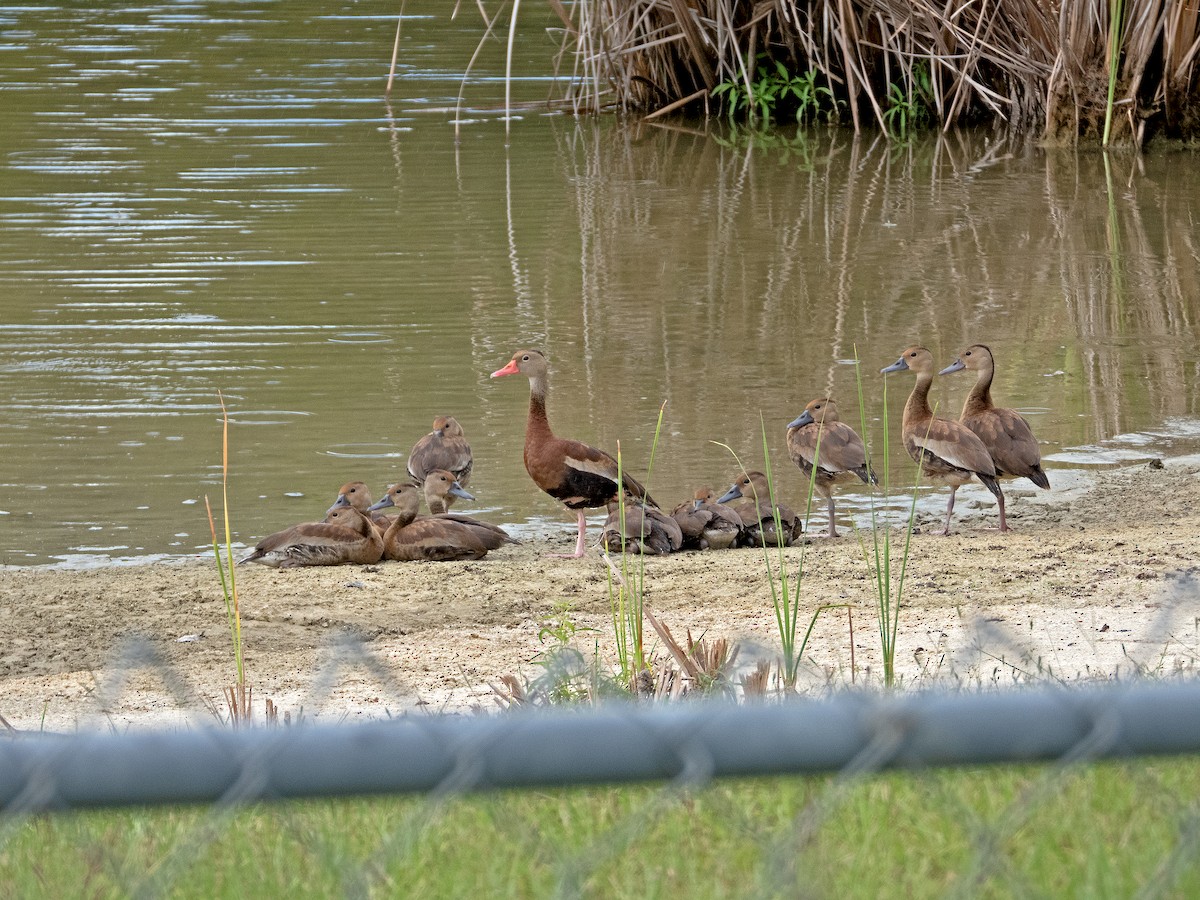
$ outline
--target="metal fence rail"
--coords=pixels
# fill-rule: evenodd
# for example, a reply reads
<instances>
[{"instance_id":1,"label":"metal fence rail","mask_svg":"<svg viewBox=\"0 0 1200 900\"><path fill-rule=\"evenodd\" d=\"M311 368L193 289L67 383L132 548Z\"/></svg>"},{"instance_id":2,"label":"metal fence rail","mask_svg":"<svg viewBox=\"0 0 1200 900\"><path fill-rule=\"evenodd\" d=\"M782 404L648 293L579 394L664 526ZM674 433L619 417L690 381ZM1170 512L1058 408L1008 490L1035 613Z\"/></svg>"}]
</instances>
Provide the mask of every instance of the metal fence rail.
<instances>
[{"instance_id":1,"label":"metal fence rail","mask_svg":"<svg viewBox=\"0 0 1200 900\"><path fill-rule=\"evenodd\" d=\"M1200 681L1116 684L1101 688L891 696L847 694L821 701L747 705L691 701L665 707L611 706L594 711L515 712L495 717L411 716L394 721L355 725L32 736L0 743L0 806L6 814L89 807L190 802L238 803L255 800L400 792L444 792L659 779L701 783L720 776L855 771L1042 760L1075 760L1200 752Z\"/></svg>"}]
</instances>

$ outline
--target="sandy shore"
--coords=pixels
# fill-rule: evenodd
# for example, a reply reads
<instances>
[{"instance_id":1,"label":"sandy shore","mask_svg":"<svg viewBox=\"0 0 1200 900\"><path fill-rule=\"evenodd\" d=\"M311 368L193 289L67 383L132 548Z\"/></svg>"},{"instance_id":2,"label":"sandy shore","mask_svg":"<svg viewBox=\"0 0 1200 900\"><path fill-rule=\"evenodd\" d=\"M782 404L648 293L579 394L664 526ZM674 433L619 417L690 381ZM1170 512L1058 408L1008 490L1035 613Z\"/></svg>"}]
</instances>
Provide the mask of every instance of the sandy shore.
<instances>
[{"instance_id":1,"label":"sandy shore","mask_svg":"<svg viewBox=\"0 0 1200 900\"><path fill-rule=\"evenodd\" d=\"M963 504L952 537L939 537L936 522L919 523L905 581L897 653L897 668L905 683L1009 684L1054 678L1073 681L1135 672L1190 670L1197 662L1200 607L1200 469L1190 461L1104 472L1090 489L1069 498L1009 485L1011 535L995 531L994 506ZM422 710L496 708L490 687L502 674L536 677L540 627L567 601L574 622L597 630L577 634L575 645L613 657L606 567L595 550L581 561L545 558L547 551L570 549L572 528L565 520L561 540L531 542L470 563L400 564L278 571L252 566L238 569L247 673L257 704L270 697L282 711L322 721ZM17 730L205 723L235 673L222 594L211 559L165 564L72 571L31 568L0 568L0 715ZM779 645L760 551L684 553L646 561L646 602L675 633L736 639L745 668ZM823 603L852 605L854 658L846 609L829 611L818 621L801 677L808 691L879 681L881 671L872 579L857 540L814 538L804 551L802 620ZM149 663L131 655L131 642L139 637L155 656ZM794 571L802 550L785 551Z\"/></svg>"}]
</instances>

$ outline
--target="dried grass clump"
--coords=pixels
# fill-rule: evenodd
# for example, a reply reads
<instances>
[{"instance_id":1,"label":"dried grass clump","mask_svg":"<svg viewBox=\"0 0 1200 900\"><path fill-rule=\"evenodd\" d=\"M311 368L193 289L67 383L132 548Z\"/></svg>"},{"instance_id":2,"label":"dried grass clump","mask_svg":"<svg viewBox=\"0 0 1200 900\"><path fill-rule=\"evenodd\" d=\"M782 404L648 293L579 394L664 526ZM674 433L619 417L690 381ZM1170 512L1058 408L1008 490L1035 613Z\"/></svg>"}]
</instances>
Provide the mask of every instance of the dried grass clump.
<instances>
[{"instance_id":1,"label":"dried grass clump","mask_svg":"<svg viewBox=\"0 0 1200 900\"><path fill-rule=\"evenodd\" d=\"M563 23L563 51L572 71L568 98L578 113L614 106L651 113L691 104L712 112L712 89L722 82L737 82L750 91L760 53L794 73L817 72L818 82L831 90L856 130L873 122L886 130L885 112L901 98L920 99L939 126L998 120L1018 134L1039 132L1056 142L1103 136L1107 142L1141 143L1152 132L1186 137L1197 130L1196 59L1200 46L1198 5L1164 0L988 0L949 4L915 0L758 0L599 0L566 6L551 0Z\"/></svg>"}]
</instances>

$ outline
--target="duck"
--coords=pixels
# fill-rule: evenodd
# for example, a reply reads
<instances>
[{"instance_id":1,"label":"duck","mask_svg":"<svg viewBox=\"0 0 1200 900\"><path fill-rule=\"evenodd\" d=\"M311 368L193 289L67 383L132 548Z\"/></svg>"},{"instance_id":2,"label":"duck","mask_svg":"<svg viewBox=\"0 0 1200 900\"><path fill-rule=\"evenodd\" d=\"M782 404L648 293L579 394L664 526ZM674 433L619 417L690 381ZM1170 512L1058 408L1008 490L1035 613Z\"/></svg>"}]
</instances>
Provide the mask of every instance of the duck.
<instances>
[{"instance_id":1,"label":"duck","mask_svg":"<svg viewBox=\"0 0 1200 900\"><path fill-rule=\"evenodd\" d=\"M419 515L423 491L408 481L390 485L383 499L373 505L373 509L396 508L399 512L383 537L383 554L386 559L400 561L447 561L481 559L490 551L507 544L519 543L497 526L458 514Z\"/></svg>"},{"instance_id":2,"label":"duck","mask_svg":"<svg viewBox=\"0 0 1200 900\"><path fill-rule=\"evenodd\" d=\"M672 509L671 516L676 522L681 531L682 543L681 549L702 549L704 527L708 525L712 518L711 513L698 508L691 498L682 502Z\"/></svg>"},{"instance_id":3,"label":"duck","mask_svg":"<svg viewBox=\"0 0 1200 900\"><path fill-rule=\"evenodd\" d=\"M789 508L780 504L773 504L766 474L756 471L747 473L741 472L736 475L731 486L716 502L726 504L740 498L746 498L744 502L732 508L742 520L743 531L740 546L789 546L799 538L803 531L802 520ZM781 531L776 530L775 513L778 512Z\"/></svg>"},{"instance_id":4,"label":"duck","mask_svg":"<svg viewBox=\"0 0 1200 900\"><path fill-rule=\"evenodd\" d=\"M370 565L381 561L384 548L383 537L364 513L347 505L329 512L324 521L298 524L261 539L250 554L240 560L239 564L252 562L279 568L331 565L353 563Z\"/></svg>"},{"instance_id":5,"label":"duck","mask_svg":"<svg viewBox=\"0 0 1200 900\"><path fill-rule=\"evenodd\" d=\"M959 353L954 362L938 373L944 375L968 369L977 373L976 382L965 400L959 420L980 439L991 455L998 479L1027 478L1040 488L1048 490L1051 484L1041 466L1040 448L1028 422L1014 409L996 407L992 401L991 389L995 368L994 356L988 345L974 344ZM1008 531L1003 502L1000 506L1000 532Z\"/></svg>"},{"instance_id":6,"label":"duck","mask_svg":"<svg viewBox=\"0 0 1200 900\"><path fill-rule=\"evenodd\" d=\"M616 499L606 504L609 514L601 533L601 545L610 552L631 552L664 555L677 551L683 546L684 538L681 528L676 519L653 507L641 505L635 498L627 497L624 506L624 527L622 528L621 505Z\"/></svg>"},{"instance_id":7,"label":"duck","mask_svg":"<svg viewBox=\"0 0 1200 900\"><path fill-rule=\"evenodd\" d=\"M517 350L507 365L490 374L492 378L521 374L530 380L530 401L524 443L524 461L527 472L538 487L577 513L577 539L575 551L566 558L580 558L585 554L586 509L605 506L618 497L618 490L622 489L634 498L634 504L659 507L643 485L627 473L619 470L617 461L609 453L578 441L554 436L547 416L548 362L539 350Z\"/></svg>"},{"instance_id":8,"label":"duck","mask_svg":"<svg viewBox=\"0 0 1200 900\"><path fill-rule=\"evenodd\" d=\"M743 530L741 517L731 508L715 503L716 496L710 488L703 486L694 490L692 499L684 501L673 510L672 515L680 526L684 540L683 549L727 549L736 545Z\"/></svg>"},{"instance_id":9,"label":"duck","mask_svg":"<svg viewBox=\"0 0 1200 900\"><path fill-rule=\"evenodd\" d=\"M460 486L465 487L469 482L473 466L472 451L459 422L452 416L437 416L433 421L431 432L419 439L410 451L407 464L407 471L414 484L423 487L427 474L436 469L450 471ZM429 508L432 514L446 513L454 501L454 495L448 495L442 508Z\"/></svg>"},{"instance_id":10,"label":"duck","mask_svg":"<svg viewBox=\"0 0 1200 900\"><path fill-rule=\"evenodd\" d=\"M935 363L929 350L920 346L911 346L903 351L897 362L880 370L883 374L911 370L916 376L916 382L904 408L902 423L902 438L906 451L920 467L923 475L932 482L948 485L951 490L947 506L946 521L942 534L949 536L956 489L976 477L996 497L1000 511L1001 522L1004 523L1004 500L996 475L996 470L990 454L980 439L967 427L959 422L934 415L928 403L928 395L934 376Z\"/></svg>"},{"instance_id":11,"label":"duck","mask_svg":"<svg viewBox=\"0 0 1200 900\"><path fill-rule=\"evenodd\" d=\"M828 537L837 538L833 492L834 485L860 480L863 484L878 484L877 479L866 458L866 450L863 440L851 427L840 420L836 403L828 398L818 398L809 402L800 416L787 424L787 445L791 458L805 476L811 479L816 492L827 501L828 523ZM813 477L814 463L817 471Z\"/></svg>"},{"instance_id":12,"label":"duck","mask_svg":"<svg viewBox=\"0 0 1200 900\"><path fill-rule=\"evenodd\" d=\"M378 514L369 514L367 510L371 507L373 500L369 487L363 481L352 481L344 484L339 488L336 500L326 511L327 516L339 508L351 507L365 513L382 535L391 522L391 517Z\"/></svg>"},{"instance_id":13,"label":"duck","mask_svg":"<svg viewBox=\"0 0 1200 900\"><path fill-rule=\"evenodd\" d=\"M436 468L429 471L423 480L421 487L421 494L430 510L437 510L432 515L445 515L451 502L451 498L455 497L475 501L475 496L466 491L450 470Z\"/></svg>"}]
</instances>

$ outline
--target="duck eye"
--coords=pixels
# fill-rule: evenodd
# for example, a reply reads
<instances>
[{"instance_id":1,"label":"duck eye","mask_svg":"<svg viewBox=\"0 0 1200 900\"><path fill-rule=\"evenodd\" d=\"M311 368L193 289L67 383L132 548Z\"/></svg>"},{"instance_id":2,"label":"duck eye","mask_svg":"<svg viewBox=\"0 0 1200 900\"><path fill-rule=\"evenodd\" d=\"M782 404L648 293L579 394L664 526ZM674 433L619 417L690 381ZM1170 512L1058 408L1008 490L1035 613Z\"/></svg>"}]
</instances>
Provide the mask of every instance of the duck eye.
<instances>
[{"instance_id":1,"label":"duck eye","mask_svg":"<svg viewBox=\"0 0 1200 900\"><path fill-rule=\"evenodd\" d=\"M527 354L522 356L522 361L529 361L530 357Z\"/></svg>"}]
</instances>

